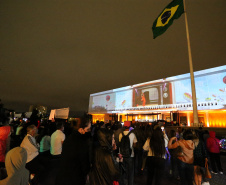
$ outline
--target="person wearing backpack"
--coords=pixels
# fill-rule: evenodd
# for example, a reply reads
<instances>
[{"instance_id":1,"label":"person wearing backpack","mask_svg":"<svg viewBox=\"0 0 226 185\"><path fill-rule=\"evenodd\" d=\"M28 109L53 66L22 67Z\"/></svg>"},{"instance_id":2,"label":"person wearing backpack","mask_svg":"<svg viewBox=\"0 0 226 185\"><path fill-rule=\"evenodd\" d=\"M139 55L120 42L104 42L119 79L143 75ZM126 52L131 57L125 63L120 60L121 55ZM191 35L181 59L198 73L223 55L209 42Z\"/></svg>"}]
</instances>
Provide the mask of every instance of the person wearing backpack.
<instances>
[{"instance_id":1,"label":"person wearing backpack","mask_svg":"<svg viewBox=\"0 0 226 185\"><path fill-rule=\"evenodd\" d=\"M125 178L128 182L128 185L133 185L134 183L134 148L137 142L137 139L135 134L129 131L130 125L131 127L131 122L129 121L125 121L124 124L124 128L125 130L123 132L119 134L119 151L123 158L123 162L122 163L125 170L125 173L123 173L122 178L120 181L120 185L124 185L124 182Z\"/></svg>"}]
</instances>

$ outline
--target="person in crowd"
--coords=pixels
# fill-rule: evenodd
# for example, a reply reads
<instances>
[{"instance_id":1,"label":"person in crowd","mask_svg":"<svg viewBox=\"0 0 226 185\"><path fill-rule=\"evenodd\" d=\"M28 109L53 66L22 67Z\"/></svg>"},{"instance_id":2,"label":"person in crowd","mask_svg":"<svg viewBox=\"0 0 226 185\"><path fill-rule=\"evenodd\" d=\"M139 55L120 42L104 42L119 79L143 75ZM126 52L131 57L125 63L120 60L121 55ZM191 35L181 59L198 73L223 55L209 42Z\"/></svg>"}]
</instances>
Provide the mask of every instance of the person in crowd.
<instances>
[{"instance_id":1,"label":"person in crowd","mask_svg":"<svg viewBox=\"0 0 226 185\"><path fill-rule=\"evenodd\" d=\"M184 131L181 127L177 127L177 131L176 134L177 140L183 139L183 131Z\"/></svg>"},{"instance_id":2,"label":"person in crowd","mask_svg":"<svg viewBox=\"0 0 226 185\"><path fill-rule=\"evenodd\" d=\"M181 147L182 151L180 156L176 157L180 160L177 160L177 165L179 173L181 184L182 185L193 185L194 168L193 165L194 160L193 151L195 147L193 141L192 141L194 137L191 130L189 129L188 129L184 131L183 135L183 139L176 141L174 140L178 139L176 137L172 137L169 141L168 146L169 149L174 149L178 147Z\"/></svg>"},{"instance_id":3,"label":"person in crowd","mask_svg":"<svg viewBox=\"0 0 226 185\"><path fill-rule=\"evenodd\" d=\"M135 128L132 131L130 131L134 133L137 139L137 143L135 149L134 147L135 169L135 173L140 174L143 172L141 170L142 166L142 162L143 150L143 146L146 140L144 133L140 126L140 123L139 122L135 124Z\"/></svg>"},{"instance_id":4,"label":"person in crowd","mask_svg":"<svg viewBox=\"0 0 226 185\"><path fill-rule=\"evenodd\" d=\"M145 139L146 137L145 143L147 139L149 139L149 141L153 133L154 128L152 127L154 126L147 125L145 131ZM149 152L144 150L142 158L142 167L141 169L142 173L145 168L146 166L147 157L148 153Z\"/></svg>"},{"instance_id":5,"label":"person in crowd","mask_svg":"<svg viewBox=\"0 0 226 185\"><path fill-rule=\"evenodd\" d=\"M123 131L122 124L118 122L117 124L116 122L116 129L114 133L114 137L116 144L116 146L119 146L119 134Z\"/></svg>"},{"instance_id":6,"label":"person in crowd","mask_svg":"<svg viewBox=\"0 0 226 185\"><path fill-rule=\"evenodd\" d=\"M63 143L65 139L65 134L63 133L64 129L64 123L62 121L58 121L56 124L56 129L57 129L51 136L51 143L50 152L53 158L59 158L61 157L62 147Z\"/></svg>"},{"instance_id":7,"label":"person in crowd","mask_svg":"<svg viewBox=\"0 0 226 185\"><path fill-rule=\"evenodd\" d=\"M98 143L97 133L99 129L104 127L104 123L102 120L101 122L97 121L95 125L93 125L92 132L91 134L93 138L93 145L94 147L99 144Z\"/></svg>"},{"instance_id":8,"label":"person in crowd","mask_svg":"<svg viewBox=\"0 0 226 185\"><path fill-rule=\"evenodd\" d=\"M124 126L125 130L121 133L120 132L119 139L119 151L122 155L123 159L122 165L123 164L125 171L125 173L123 173L122 177L120 180L121 183L120 184L124 185L124 179L128 181L128 185L133 185L134 183L134 147L136 147L137 141L136 135L134 133L130 133L129 129L131 125L131 122L127 121L128 122L124 122ZM129 139L129 149L131 150L131 154L127 156L125 156L122 152L122 150L126 150L125 149L122 143L123 138L128 135Z\"/></svg>"},{"instance_id":9,"label":"person in crowd","mask_svg":"<svg viewBox=\"0 0 226 185\"><path fill-rule=\"evenodd\" d=\"M96 146L94 150L94 159L93 161L91 170L89 174L90 185L112 185L114 181L118 181L120 177L119 165L115 160L113 156L112 139L113 135L112 132L104 128L101 128L97 133L98 140L99 142L99 146Z\"/></svg>"},{"instance_id":10,"label":"person in crowd","mask_svg":"<svg viewBox=\"0 0 226 185\"><path fill-rule=\"evenodd\" d=\"M166 151L166 158L169 159L170 155L168 148L168 145L169 139L167 135L164 127L162 125L161 130L162 128L164 138Z\"/></svg>"},{"instance_id":11,"label":"person in crowd","mask_svg":"<svg viewBox=\"0 0 226 185\"><path fill-rule=\"evenodd\" d=\"M165 145L164 134L161 129L160 127L156 127L153 132L151 136L146 141L143 147L144 151L148 151L148 155L146 163L148 171L147 172L147 185L149 185L153 184L154 181L156 185L161 185L161 176L164 170L165 166L165 158L166 150Z\"/></svg>"},{"instance_id":12,"label":"person in crowd","mask_svg":"<svg viewBox=\"0 0 226 185\"><path fill-rule=\"evenodd\" d=\"M20 146L20 145L23 139L22 136L22 130L24 126L24 124L23 120L21 121L20 122L18 126L17 125L15 136L16 142L15 140L16 144L14 145L19 146Z\"/></svg>"},{"instance_id":13,"label":"person in crowd","mask_svg":"<svg viewBox=\"0 0 226 185\"><path fill-rule=\"evenodd\" d=\"M170 155L171 156L170 159L170 166L171 166L170 170L170 174L176 179L178 179L178 175L177 164L177 159L173 154L173 149L169 149ZM176 137L176 131L172 129L171 131L170 129L169 135L169 139L173 138L171 137ZM175 139L172 144L177 141Z\"/></svg>"},{"instance_id":14,"label":"person in crowd","mask_svg":"<svg viewBox=\"0 0 226 185\"><path fill-rule=\"evenodd\" d=\"M27 156L26 167L30 172L31 176L31 180L32 178L34 182L38 182L39 181L41 182L44 177L45 167L46 161L43 160L39 155L39 146L36 141L35 137L37 134L38 130L36 126L34 125L29 125L27 128L27 134L24 138L20 146L20 147L24 148L27 152Z\"/></svg>"},{"instance_id":15,"label":"person in crowd","mask_svg":"<svg viewBox=\"0 0 226 185\"><path fill-rule=\"evenodd\" d=\"M23 127L24 122L22 121L24 120L20 120L20 122L16 129L16 135L19 136L21 135L21 131Z\"/></svg>"},{"instance_id":16,"label":"person in crowd","mask_svg":"<svg viewBox=\"0 0 226 185\"><path fill-rule=\"evenodd\" d=\"M10 147L10 141L11 127L7 124L7 120L6 119L3 126L0 126L0 167L4 167L5 165L5 156L8 151L9 151Z\"/></svg>"},{"instance_id":17,"label":"person in crowd","mask_svg":"<svg viewBox=\"0 0 226 185\"><path fill-rule=\"evenodd\" d=\"M214 131L210 131L209 133L210 137L207 139L206 143L207 149L209 153L211 166L213 171L211 171L215 174L219 173L218 172L218 170L220 174L223 174L223 170L221 165L220 154L220 146L219 141L220 143L219 139L216 138L216 133Z\"/></svg>"},{"instance_id":18,"label":"person in crowd","mask_svg":"<svg viewBox=\"0 0 226 185\"><path fill-rule=\"evenodd\" d=\"M25 167L27 159L27 153L25 149L21 147L16 147L12 149L7 153L5 162L6 166L7 175L9 175L4 180L0 180L0 185L29 185L29 172Z\"/></svg>"},{"instance_id":19,"label":"person in crowd","mask_svg":"<svg viewBox=\"0 0 226 185\"><path fill-rule=\"evenodd\" d=\"M201 185L202 181L202 179L205 179L204 172L205 174L205 163L208 162L207 156L207 152L205 148L205 145L202 139L198 137L202 137L199 134L200 132L196 130L196 137L198 138L193 139L193 140L195 147L193 154L194 154L194 164L193 162L194 168L194 181L196 185Z\"/></svg>"},{"instance_id":20,"label":"person in crowd","mask_svg":"<svg viewBox=\"0 0 226 185\"><path fill-rule=\"evenodd\" d=\"M208 130L204 130L203 133L203 138L202 138L204 142L206 148L206 143L207 139L211 136L209 136L209 131Z\"/></svg>"},{"instance_id":21,"label":"person in crowd","mask_svg":"<svg viewBox=\"0 0 226 185\"><path fill-rule=\"evenodd\" d=\"M49 129L46 125L42 130L40 134L37 138L37 143L39 143L40 147L39 152L41 153L39 154L47 157L51 156L50 155L50 149L51 143L50 145L51 139L49 131Z\"/></svg>"},{"instance_id":22,"label":"person in crowd","mask_svg":"<svg viewBox=\"0 0 226 185\"><path fill-rule=\"evenodd\" d=\"M66 138L63 144L62 155L60 159L59 170L56 180L56 185L69 185L73 184L80 185L85 185L86 183L88 173L90 169L90 160L89 156L90 146L89 136L87 136L87 132L89 128L84 128L83 124L81 125L80 121L76 120L72 121L73 130L71 134Z\"/></svg>"}]
</instances>

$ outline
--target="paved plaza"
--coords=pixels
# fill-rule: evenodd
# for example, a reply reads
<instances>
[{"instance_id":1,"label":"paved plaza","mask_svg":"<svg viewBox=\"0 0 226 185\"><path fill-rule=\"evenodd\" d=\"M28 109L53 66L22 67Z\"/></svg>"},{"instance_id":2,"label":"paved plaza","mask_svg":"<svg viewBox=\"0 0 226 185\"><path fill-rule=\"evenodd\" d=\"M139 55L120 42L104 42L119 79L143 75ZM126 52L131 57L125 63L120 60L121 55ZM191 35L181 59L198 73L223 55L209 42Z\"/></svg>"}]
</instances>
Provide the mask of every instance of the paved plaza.
<instances>
[{"instance_id":1,"label":"paved plaza","mask_svg":"<svg viewBox=\"0 0 226 185\"><path fill-rule=\"evenodd\" d=\"M221 161L222 167L224 171L224 174L212 174L212 178L210 179L209 180L210 185L226 185L226 155L221 155ZM169 162L171 161L167 160L166 165L165 171L164 171L162 176L164 184L162 185L179 185L180 183L180 181L175 179L171 177L169 173L170 167ZM144 173L141 175L136 175L135 178L135 185L146 185L146 181L147 175L145 170Z\"/></svg>"},{"instance_id":2,"label":"paved plaza","mask_svg":"<svg viewBox=\"0 0 226 185\"><path fill-rule=\"evenodd\" d=\"M226 185L226 155L221 155L221 161L224 172L224 174L223 175L219 174L212 174L212 178L210 179L209 180L210 185ZM59 161L52 160L50 167L49 165L48 175L47 175L48 177L45 182L44 184L39 184L42 185L55 185L55 181L56 175L58 171L58 167ZM170 165L170 160L167 160L166 162L166 166L165 170L162 175L163 183L163 185L179 185L180 183L180 181L171 177L170 173L169 175ZM148 171L144 170L143 174L137 175L135 175L134 180L134 185L146 185L147 172ZM85 184L88 185L90 184Z\"/></svg>"}]
</instances>

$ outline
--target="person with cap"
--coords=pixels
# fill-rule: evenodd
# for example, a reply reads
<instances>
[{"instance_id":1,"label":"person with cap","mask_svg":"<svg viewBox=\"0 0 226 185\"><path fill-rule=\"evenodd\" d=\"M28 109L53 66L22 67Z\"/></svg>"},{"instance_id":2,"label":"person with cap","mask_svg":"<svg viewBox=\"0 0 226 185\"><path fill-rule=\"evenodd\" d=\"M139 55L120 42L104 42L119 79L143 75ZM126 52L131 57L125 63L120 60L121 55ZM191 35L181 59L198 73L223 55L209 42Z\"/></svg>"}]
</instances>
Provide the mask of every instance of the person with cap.
<instances>
[{"instance_id":1,"label":"person with cap","mask_svg":"<svg viewBox=\"0 0 226 185\"><path fill-rule=\"evenodd\" d=\"M135 134L129 131L130 125L131 127L131 122L129 121L125 121L124 124L124 128L125 130L121 133L119 135L119 151L122 155L123 159L122 165L123 164L125 171L125 172L122 176L121 181L120 179L120 184L124 185L124 180L125 178L128 182L128 185L133 185L134 183L134 148L137 142L137 139ZM126 141L129 137L129 147L130 151L129 155L128 155L123 152L127 151ZM126 177L124 176L127 175Z\"/></svg>"}]
</instances>

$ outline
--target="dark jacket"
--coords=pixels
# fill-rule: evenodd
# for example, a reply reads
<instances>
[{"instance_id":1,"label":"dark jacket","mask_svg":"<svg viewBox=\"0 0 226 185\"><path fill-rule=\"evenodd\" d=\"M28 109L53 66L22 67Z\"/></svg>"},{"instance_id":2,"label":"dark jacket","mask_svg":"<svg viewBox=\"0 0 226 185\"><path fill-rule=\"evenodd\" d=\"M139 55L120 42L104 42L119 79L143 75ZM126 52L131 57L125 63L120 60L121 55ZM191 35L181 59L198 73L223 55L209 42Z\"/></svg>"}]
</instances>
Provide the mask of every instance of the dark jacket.
<instances>
[{"instance_id":1,"label":"dark jacket","mask_svg":"<svg viewBox=\"0 0 226 185\"><path fill-rule=\"evenodd\" d=\"M192 164L197 165L203 167L205 167L205 158L207 158L207 152L205 148L204 144L202 140L199 140L197 145L194 150L194 163Z\"/></svg>"},{"instance_id":2,"label":"dark jacket","mask_svg":"<svg viewBox=\"0 0 226 185\"><path fill-rule=\"evenodd\" d=\"M105 129L100 129L97 134L99 144L94 150L94 160L93 162L91 171L89 175L90 183L90 185L112 185L113 181L117 181L120 177L119 167L112 154L112 149L111 142L112 134L108 131Z\"/></svg>"},{"instance_id":3,"label":"dark jacket","mask_svg":"<svg viewBox=\"0 0 226 185\"><path fill-rule=\"evenodd\" d=\"M71 135L68 136L63 143L62 154L60 161L60 163L59 172L57 176L56 183L58 185L74 185L72 184L81 185L85 185L87 175L90 169L89 150L89 141L87 137L74 130Z\"/></svg>"}]
</instances>

